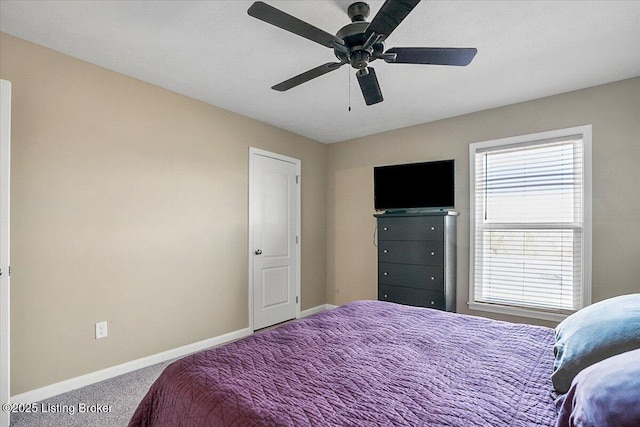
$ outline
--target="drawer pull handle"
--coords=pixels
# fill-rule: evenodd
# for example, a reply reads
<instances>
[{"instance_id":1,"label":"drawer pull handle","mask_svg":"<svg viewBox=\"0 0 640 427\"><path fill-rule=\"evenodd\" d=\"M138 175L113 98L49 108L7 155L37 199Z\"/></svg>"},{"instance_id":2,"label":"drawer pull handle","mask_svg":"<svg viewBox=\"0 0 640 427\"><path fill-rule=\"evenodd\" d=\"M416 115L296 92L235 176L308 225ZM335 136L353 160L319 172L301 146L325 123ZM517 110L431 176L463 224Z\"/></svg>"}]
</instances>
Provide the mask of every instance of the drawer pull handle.
<instances>
[{"instance_id":1,"label":"drawer pull handle","mask_svg":"<svg viewBox=\"0 0 640 427\"><path fill-rule=\"evenodd\" d=\"M385 299L389 297L388 296L386 293L384 296Z\"/></svg>"},{"instance_id":2,"label":"drawer pull handle","mask_svg":"<svg viewBox=\"0 0 640 427\"><path fill-rule=\"evenodd\" d=\"M430 278L433 282L435 280L435 276L431 276Z\"/></svg>"},{"instance_id":3,"label":"drawer pull handle","mask_svg":"<svg viewBox=\"0 0 640 427\"><path fill-rule=\"evenodd\" d=\"M432 250L430 253L431 256L434 256L435 254L434 250L433 252Z\"/></svg>"},{"instance_id":4,"label":"drawer pull handle","mask_svg":"<svg viewBox=\"0 0 640 427\"><path fill-rule=\"evenodd\" d=\"M383 253L386 253L384 254L388 253L388 250L384 249L386 250L383 250Z\"/></svg>"},{"instance_id":5,"label":"drawer pull handle","mask_svg":"<svg viewBox=\"0 0 640 427\"><path fill-rule=\"evenodd\" d=\"M384 227L383 229L384 231L388 231L388 227Z\"/></svg>"},{"instance_id":6,"label":"drawer pull handle","mask_svg":"<svg viewBox=\"0 0 640 427\"><path fill-rule=\"evenodd\" d=\"M435 305L435 302L434 301L430 301L431 306L432 305Z\"/></svg>"},{"instance_id":7,"label":"drawer pull handle","mask_svg":"<svg viewBox=\"0 0 640 427\"><path fill-rule=\"evenodd\" d=\"M432 231L436 230L435 229L435 227L433 226L429 229Z\"/></svg>"},{"instance_id":8,"label":"drawer pull handle","mask_svg":"<svg viewBox=\"0 0 640 427\"><path fill-rule=\"evenodd\" d=\"M388 276L388 272L383 272L384 277L385 276Z\"/></svg>"}]
</instances>

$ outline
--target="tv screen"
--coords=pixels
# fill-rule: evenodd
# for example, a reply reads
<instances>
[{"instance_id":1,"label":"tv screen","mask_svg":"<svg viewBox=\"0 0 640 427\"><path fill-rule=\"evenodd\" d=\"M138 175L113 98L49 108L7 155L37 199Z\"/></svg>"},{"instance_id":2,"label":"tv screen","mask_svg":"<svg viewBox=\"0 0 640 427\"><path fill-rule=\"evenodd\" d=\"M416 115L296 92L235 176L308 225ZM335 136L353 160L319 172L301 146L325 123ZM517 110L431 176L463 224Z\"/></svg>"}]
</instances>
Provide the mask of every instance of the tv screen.
<instances>
[{"instance_id":1,"label":"tv screen","mask_svg":"<svg viewBox=\"0 0 640 427\"><path fill-rule=\"evenodd\" d=\"M375 210L393 210L427 208L453 208L455 204L455 180L454 159L446 160L397 165L374 167L374 204Z\"/></svg>"}]
</instances>

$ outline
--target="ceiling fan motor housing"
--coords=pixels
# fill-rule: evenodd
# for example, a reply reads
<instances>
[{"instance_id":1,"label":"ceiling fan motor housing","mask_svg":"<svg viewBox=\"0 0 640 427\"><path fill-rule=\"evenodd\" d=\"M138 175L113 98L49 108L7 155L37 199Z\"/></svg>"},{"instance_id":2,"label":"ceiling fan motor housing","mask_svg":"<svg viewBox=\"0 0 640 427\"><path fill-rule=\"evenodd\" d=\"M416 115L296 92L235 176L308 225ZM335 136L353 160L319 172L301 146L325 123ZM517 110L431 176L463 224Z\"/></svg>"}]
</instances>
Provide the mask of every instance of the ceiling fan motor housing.
<instances>
[{"instance_id":1,"label":"ceiling fan motor housing","mask_svg":"<svg viewBox=\"0 0 640 427\"><path fill-rule=\"evenodd\" d=\"M381 54L384 50L384 42L377 42L367 49L363 49L367 39L365 32L369 25L367 21L356 21L343 27L336 33L336 37L344 41L344 46L348 49L348 53L336 48L334 50L336 57L341 61L349 63L354 69L365 69L373 56ZM353 6L359 3L354 3Z\"/></svg>"}]
</instances>

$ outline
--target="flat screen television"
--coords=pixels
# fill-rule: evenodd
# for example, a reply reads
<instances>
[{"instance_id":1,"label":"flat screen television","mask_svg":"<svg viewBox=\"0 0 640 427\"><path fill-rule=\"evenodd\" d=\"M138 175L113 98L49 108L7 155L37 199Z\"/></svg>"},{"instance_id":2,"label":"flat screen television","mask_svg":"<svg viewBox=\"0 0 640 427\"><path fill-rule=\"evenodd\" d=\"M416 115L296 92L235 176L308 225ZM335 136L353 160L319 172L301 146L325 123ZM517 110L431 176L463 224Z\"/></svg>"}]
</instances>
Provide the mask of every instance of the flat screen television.
<instances>
[{"instance_id":1,"label":"flat screen television","mask_svg":"<svg viewBox=\"0 0 640 427\"><path fill-rule=\"evenodd\" d=\"M393 210L447 208L453 208L455 204L455 168L454 159L448 160L374 167L374 204L375 210Z\"/></svg>"}]
</instances>

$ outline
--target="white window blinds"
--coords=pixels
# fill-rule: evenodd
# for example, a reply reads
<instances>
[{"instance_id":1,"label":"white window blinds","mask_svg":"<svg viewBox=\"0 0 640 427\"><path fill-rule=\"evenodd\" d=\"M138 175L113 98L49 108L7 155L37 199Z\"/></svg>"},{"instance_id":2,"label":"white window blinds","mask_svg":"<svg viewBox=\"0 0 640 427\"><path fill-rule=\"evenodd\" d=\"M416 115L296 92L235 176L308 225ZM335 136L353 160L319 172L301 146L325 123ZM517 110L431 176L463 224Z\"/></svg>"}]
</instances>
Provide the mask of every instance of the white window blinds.
<instances>
[{"instance_id":1,"label":"white window blinds","mask_svg":"<svg viewBox=\"0 0 640 427\"><path fill-rule=\"evenodd\" d=\"M472 199L474 217L473 253L471 302L563 313L569 313L582 307L585 295L585 231L591 228L584 228L585 184L584 139L581 133L530 141L486 144L473 144L469 152L473 154Z\"/></svg>"}]
</instances>

